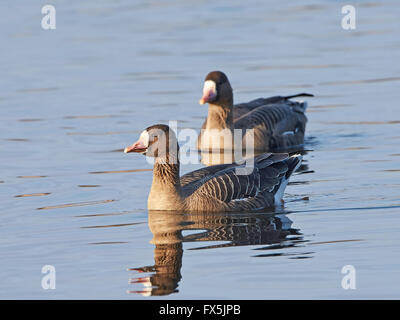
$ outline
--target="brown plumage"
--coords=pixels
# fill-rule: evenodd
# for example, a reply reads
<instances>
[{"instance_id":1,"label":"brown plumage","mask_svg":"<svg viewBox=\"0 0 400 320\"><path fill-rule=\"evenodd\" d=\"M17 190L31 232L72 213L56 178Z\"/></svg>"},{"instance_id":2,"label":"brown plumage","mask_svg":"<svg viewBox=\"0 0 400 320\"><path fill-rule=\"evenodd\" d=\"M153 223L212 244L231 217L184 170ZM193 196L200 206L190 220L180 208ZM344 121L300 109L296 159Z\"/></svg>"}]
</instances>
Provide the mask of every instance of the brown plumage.
<instances>
[{"instance_id":1,"label":"brown plumage","mask_svg":"<svg viewBox=\"0 0 400 320\"><path fill-rule=\"evenodd\" d=\"M140 140L130 147L126 148L124 152L140 152L155 158L153 173L153 181L148 200L148 210L169 210L199 212L253 211L271 207L280 202L285 187L291 174L301 163L302 155L294 155L265 153L248 160L254 162L252 167L245 167L246 163L225 164L206 167L186 174L179 178L179 147L174 133L167 125L156 125L146 129L141 135ZM247 174L238 171L246 169L250 169Z\"/></svg>"},{"instance_id":2,"label":"brown plumage","mask_svg":"<svg viewBox=\"0 0 400 320\"><path fill-rule=\"evenodd\" d=\"M232 142L234 129L241 129L241 142L242 148L252 148L256 150L276 152L299 148L304 144L304 136L307 119L304 113L308 104L304 102L296 102L288 99L303 96L314 96L306 93L302 93L291 96L276 96L268 98L261 98L245 103L233 105L233 92L227 76L223 72L213 71L208 74L205 80L201 104L208 103L208 116L203 125L197 143L197 147L202 150L211 149L229 149L238 147L238 141ZM245 133L247 129L254 129L254 145L250 134Z\"/></svg>"}]
</instances>

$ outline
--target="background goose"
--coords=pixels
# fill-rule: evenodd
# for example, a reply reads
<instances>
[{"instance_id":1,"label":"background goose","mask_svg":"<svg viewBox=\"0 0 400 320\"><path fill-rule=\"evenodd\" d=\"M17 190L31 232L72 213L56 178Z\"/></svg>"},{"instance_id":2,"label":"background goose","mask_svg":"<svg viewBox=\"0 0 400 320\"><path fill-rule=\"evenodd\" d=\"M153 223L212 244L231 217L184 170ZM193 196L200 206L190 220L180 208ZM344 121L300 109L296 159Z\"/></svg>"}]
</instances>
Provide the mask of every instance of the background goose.
<instances>
[{"instance_id":1,"label":"background goose","mask_svg":"<svg viewBox=\"0 0 400 320\"><path fill-rule=\"evenodd\" d=\"M306 93L297 94L292 96L276 96L268 98L261 98L245 103L233 105L233 92L227 76L222 72L218 71L214 71L209 73L205 79L202 98L200 100L200 104L209 103L208 116L203 125L197 143L198 149L230 149L234 147L232 141L232 135L233 129L241 129L242 147L246 148L253 145L248 134L246 134L246 129L254 129L254 149L264 151L278 151L297 148L302 146L304 142L304 135L307 119L304 113L308 104L301 102L290 101L291 98L303 96L314 96ZM246 143L250 145L246 147Z\"/></svg>"},{"instance_id":2,"label":"background goose","mask_svg":"<svg viewBox=\"0 0 400 320\"><path fill-rule=\"evenodd\" d=\"M239 175L235 169L246 166L243 164L224 164L206 167L186 174L180 178L179 173L179 148L175 134L168 126L159 124L150 127L143 131L138 141L124 150L125 153L138 152L155 158L152 184L148 199L148 210L168 210L202 212L247 211L260 210L274 205L281 202L283 192L290 176L301 163L302 155L296 155L264 153L254 158L254 167L250 174Z\"/></svg>"}]
</instances>

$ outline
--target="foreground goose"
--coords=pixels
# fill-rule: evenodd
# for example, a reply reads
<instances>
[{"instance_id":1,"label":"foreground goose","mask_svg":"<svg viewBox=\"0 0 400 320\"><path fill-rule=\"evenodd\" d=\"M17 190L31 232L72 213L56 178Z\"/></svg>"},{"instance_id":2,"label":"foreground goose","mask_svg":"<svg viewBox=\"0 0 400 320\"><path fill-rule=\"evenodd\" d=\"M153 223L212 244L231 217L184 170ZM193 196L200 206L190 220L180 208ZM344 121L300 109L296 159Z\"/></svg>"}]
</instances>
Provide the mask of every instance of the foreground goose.
<instances>
[{"instance_id":1,"label":"foreground goose","mask_svg":"<svg viewBox=\"0 0 400 320\"><path fill-rule=\"evenodd\" d=\"M166 125L157 124L148 128L142 132L138 141L124 150L125 153L136 152L155 158L152 185L148 200L148 210L166 210L200 212L250 211L263 209L281 203L282 195L290 176L301 163L301 155L276 154L266 153L256 157L251 172L247 174L242 173L245 163L241 164L223 164L206 167L186 174L180 178L179 171L179 146L174 132ZM242 170L235 170L240 167Z\"/></svg>"},{"instance_id":2,"label":"foreground goose","mask_svg":"<svg viewBox=\"0 0 400 320\"><path fill-rule=\"evenodd\" d=\"M208 116L203 125L196 145L200 150L211 149L228 149L237 148L239 142L242 148L254 148L254 150L269 151L273 152L302 147L304 141L304 136L307 119L304 113L308 104L304 102L295 102L288 99L303 96L314 96L310 94L304 93L291 96L276 96L268 98L261 98L245 103L233 105L233 92L227 77L223 72L213 71L208 74L205 79L202 97L199 104L209 103ZM233 143L234 129L240 129L238 138ZM246 133L246 129L254 129L253 133Z\"/></svg>"}]
</instances>

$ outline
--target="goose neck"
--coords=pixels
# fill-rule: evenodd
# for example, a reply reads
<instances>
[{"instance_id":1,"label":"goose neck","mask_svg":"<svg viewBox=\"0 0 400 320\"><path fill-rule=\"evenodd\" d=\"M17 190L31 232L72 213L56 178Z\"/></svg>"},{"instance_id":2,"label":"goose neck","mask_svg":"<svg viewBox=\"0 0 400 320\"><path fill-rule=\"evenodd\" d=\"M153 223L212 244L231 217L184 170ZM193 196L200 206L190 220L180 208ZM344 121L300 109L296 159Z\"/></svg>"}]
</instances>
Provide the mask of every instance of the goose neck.
<instances>
[{"instance_id":1,"label":"goose neck","mask_svg":"<svg viewBox=\"0 0 400 320\"><path fill-rule=\"evenodd\" d=\"M206 126L206 129L220 129L218 130L227 129L232 129L233 125L233 118L232 105L219 105L209 104L208 110L208 114Z\"/></svg>"}]
</instances>

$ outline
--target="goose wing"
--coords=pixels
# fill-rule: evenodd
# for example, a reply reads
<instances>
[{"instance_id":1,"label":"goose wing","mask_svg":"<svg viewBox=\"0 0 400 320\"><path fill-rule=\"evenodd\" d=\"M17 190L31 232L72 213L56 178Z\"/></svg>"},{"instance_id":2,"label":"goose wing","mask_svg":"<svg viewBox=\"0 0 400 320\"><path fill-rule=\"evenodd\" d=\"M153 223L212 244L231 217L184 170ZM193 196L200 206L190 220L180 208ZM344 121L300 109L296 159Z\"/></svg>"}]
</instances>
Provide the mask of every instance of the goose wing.
<instances>
[{"instance_id":1,"label":"goose wing","mask_svg":"<svg viewBox=\"0 0 400 320\"><path fill-rule=\"evenodd\" d=\"M218 164L220 165L215 165L203 168L187 173L180 178L181 187L182 187L186 190L188 190L192 188L196 188L203 179L214 176L217 173L223 170L236 165L237 164Z\"/></svg>"},{"instance_id":2,"label":"goose wing","mask_svg":"<svg viewBox=\"0 0 400 320\"><path fill-rule=\"evenodd\" d=\"M280 189L281 185L286 182L291 174L301 161L301 156L293 156L291 157L287 154L277 154L265 153L255 158L253 170L248 174L239 174L236 168L244 168L244 164L240 165L236 164L219 171L210 176L205 177L197 182L197 188L190 196L189 200L193 206L199 205L198 210L209 210L214 208L203 208L209 203L223 206L227 211L250 210L259 210L264 208L273 206L275 202L274 196Z\"/></svg>"},{"instance_id":3,"label":"goose wing","mask_svg":"<svg viewBox=\"0 0 400 320\"><path fill-rule=\"evenodd\" d=\"M304 141L304 135L307 119L304 113L308 104L304 102L285 101L284 103L280 103L264 105L254 109L241 117L234 122L235 129L254 129L255 146L267 146L269 150L277 151L291 147L302 145Z\"/></svg>"}]
</instances>

